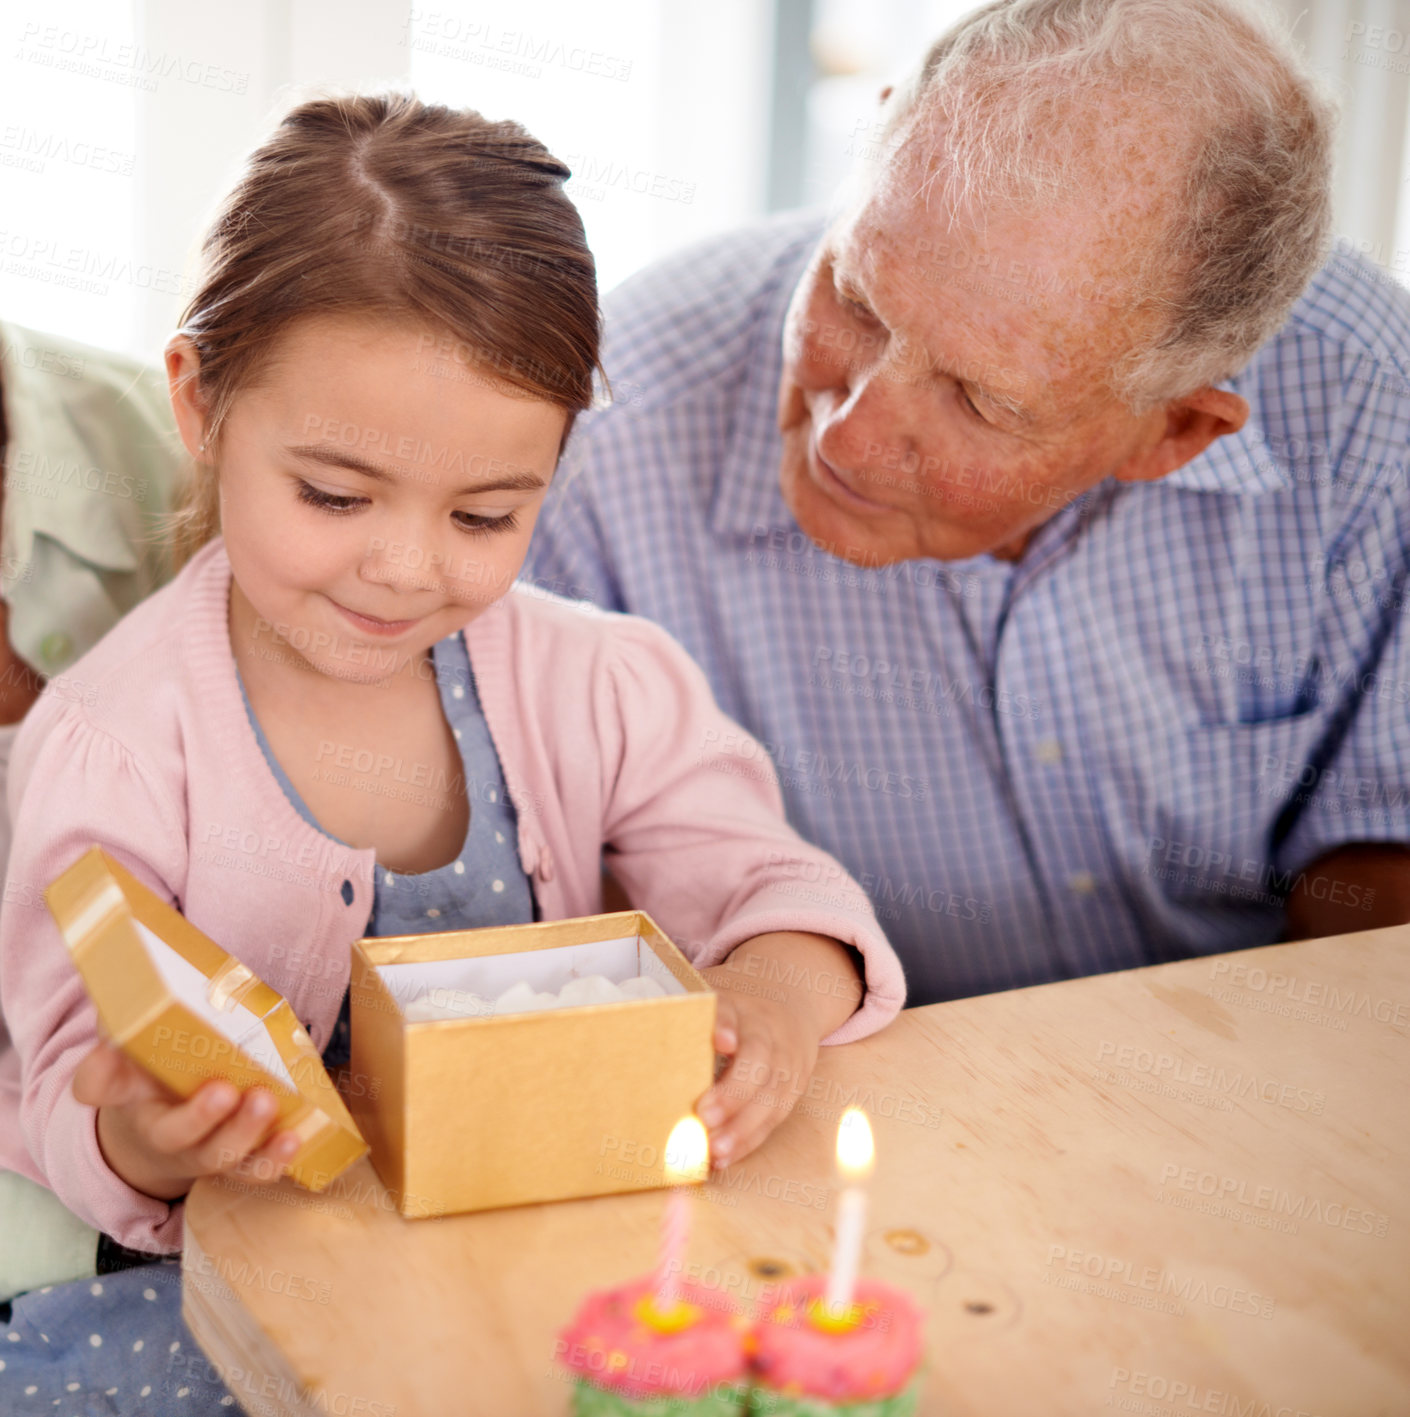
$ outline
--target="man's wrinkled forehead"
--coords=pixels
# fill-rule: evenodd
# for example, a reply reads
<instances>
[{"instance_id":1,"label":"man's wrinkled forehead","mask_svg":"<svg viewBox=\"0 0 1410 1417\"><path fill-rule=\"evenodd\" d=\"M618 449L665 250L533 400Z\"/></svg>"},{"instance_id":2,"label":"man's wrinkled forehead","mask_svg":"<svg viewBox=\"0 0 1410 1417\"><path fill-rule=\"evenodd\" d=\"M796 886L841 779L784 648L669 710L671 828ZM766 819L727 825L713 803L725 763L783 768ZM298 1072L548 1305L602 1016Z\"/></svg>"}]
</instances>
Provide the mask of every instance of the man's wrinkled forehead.
<instances>
[{"instance_id":1,"label":"man's wrinkled forehead","mask_svg":"<svg viewBox=\"0 0 1410 1417\"><path fill-rule=\"evenodd\" d=\"M1064 200L1045 208L998 202L988 208L976 198L952 205L945 184L935 178L936 146L933 137L901 145L887 164L878 167L852 207L832 226L829 243L841 273L885 291L903 314L912 337L926 344L944 342L950 329L1005 351L1022 381L1052 388L1102 385L1113 362L1136 335L1133 242L1148 238L1151 228L1148 206L1134 192L1109 213L1080 200Z\"/></svg>"},{"instance_id":2,"label":"man's wrinkled forehead","mask_svg":"<svg viewBox=\"0 0 1410 1417\"><path fill-rule=\"evenodd\" d=\"M1001 256L975 237L928 220L923 207L898 209L875 192L833 227L827 246L838 291L867 304L910 349L911 355L938 370L987 367L990 387L1000 385L1035 412L1040 411L1043 387L1061 381L1067 373L1060 349L1047 336L1042 312L1031 309L994 275Z\"/></svg>"}]
</instances>

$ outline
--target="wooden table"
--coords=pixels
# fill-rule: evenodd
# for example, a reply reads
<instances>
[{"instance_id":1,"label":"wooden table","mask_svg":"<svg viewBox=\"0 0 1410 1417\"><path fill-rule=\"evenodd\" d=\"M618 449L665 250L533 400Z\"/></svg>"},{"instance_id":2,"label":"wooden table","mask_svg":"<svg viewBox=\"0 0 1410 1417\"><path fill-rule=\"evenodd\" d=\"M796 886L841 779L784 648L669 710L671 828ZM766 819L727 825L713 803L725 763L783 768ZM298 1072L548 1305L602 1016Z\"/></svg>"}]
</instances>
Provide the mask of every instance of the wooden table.
<instances>
[{"instance_id":1,"label":"wooden table","mask_svg":"<svg viewBox=\"0 0 1410 1417\"><path fill-rule=\"evenodd\" d=\"M825 1265L832 1230L831 1151L841 1107L860 1100L873 1120L878 1150L866 1263L871 1272L907 1287L930 1311L924 1417L1213 1412L1226 1417L1390 1417L1410 1409L1410 927L1399 927L1003 993L910 1011L878 1037L825 1052L809 1096L764 1146L698 1195L692 1256L702 1279L749 1301L774 1274ZM650 1269L664 1195L657 1192L432 1220L403 1221L365 1161L317 1198L286 1183L267 1193L202 1182L186 1203L185 1314L193 1332L250 1413L548 1417L567 1412L569 1388L554 1361L555 1335L585 1291Z\"/></svg>"}]
</instances>

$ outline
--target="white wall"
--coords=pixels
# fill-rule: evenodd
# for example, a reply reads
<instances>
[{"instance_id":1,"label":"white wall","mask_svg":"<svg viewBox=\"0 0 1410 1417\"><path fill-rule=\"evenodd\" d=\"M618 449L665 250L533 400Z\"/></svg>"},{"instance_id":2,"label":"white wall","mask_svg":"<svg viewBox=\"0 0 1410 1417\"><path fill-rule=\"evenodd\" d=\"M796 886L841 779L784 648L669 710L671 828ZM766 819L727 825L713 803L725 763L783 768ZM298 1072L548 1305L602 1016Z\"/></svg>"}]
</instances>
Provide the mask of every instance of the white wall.
<instances>
[{"instance_id":1,"label":"white wall","mask_svg":"<svg viewBox=\"0 0 1410 1417\"><path fill-rule=\"evenodd\" d=\"M518 118L576 168L573 183L605 289L666 250L757 216L764 208L773 30L771 0L434 0L77 0L12 0L0 14L0 313L17 322L154 358L179 317L198 234L241 159L288 104L320 84L412 83L425 97ZM1296 35L1347 101L1337 181L1338 225L1387 266L1410 278L1410 0L1279 0L1297 22ZM966 0L816 0L812 53L824 77L810 95L807 143L798 156L804 202L822 205L867 146L880 86L908 69L932 36L968 7Z\"/></svg>"},{"instance_id":2,"label":"white wall","mask_svg":"<svg viewBox=\"0 0 1410 1417\"><path fill-rule=\"evenodd\" d=\"M1313 68L1325 79L1341 102L1343 115L1338 137L1335 197L1339 231L1406 283L1410 283L1410 0L1276 0Z\"/></svg>"},{"instance_id":3,"label":"white wall","mask_svg":"<svg viewBox=\"0 0 1410 1417\"><path fill-rule=\"evenodd\" d=\"M7 7L0 17L0 312L19 323L54 330L101 345L130 346L142 307L154 299L152 287L172 283L175 277L136 260L136 190L147 161L137 148L137 102L133 85L148 80L134 65L135 24L129 8L96 0L71 0L54 20L39 5Z\"/></svg>"},{"instance_id":4,"label":"white wall","mask_svg":"<svg viewBox=\"0 0 1410 1417\"><path fill-rule=\"evenodd\" d=\"M666 250L762 213L771 26L768 0L715 0L709 7L662 0L603 0L589 8L571 0L453 0L432 6L396 0L26 0L0 14L0 312L17 322L156 359L190 291L198 236L245 155L291 103L324 85L412 84L423 97L520 120L576 169L570 188L583 214L604 289Z\"/></svg>"}]
</instances>

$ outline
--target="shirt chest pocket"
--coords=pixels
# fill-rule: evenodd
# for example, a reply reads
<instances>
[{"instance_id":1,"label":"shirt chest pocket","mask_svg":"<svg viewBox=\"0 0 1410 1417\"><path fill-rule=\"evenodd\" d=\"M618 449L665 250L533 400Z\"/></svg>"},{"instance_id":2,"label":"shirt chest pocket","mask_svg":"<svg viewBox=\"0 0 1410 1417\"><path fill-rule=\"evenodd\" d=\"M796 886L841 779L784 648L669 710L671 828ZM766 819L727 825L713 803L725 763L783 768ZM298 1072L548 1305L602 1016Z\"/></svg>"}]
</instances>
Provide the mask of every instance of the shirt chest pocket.
<instances>
[{"instance_id":1,"label":"shirt chest pocket","mask_svg":"<svg viewBox=\"0 0 1410 1417\"><path fill-rule=\"evenodd\" d=\"M1277 848L1301 808L1299 779L1325 728L1325 716L1315 709L1262 722L1195 726L1182 731L1171 745L1171 771L1167 782L1157 784L1150 815L1145 868L1162 883L1162 893L1171 899L1208 898L1212 893L1267 905L1277 905L1289 883L1277 868Z\"/></svg>"}]
</instances>

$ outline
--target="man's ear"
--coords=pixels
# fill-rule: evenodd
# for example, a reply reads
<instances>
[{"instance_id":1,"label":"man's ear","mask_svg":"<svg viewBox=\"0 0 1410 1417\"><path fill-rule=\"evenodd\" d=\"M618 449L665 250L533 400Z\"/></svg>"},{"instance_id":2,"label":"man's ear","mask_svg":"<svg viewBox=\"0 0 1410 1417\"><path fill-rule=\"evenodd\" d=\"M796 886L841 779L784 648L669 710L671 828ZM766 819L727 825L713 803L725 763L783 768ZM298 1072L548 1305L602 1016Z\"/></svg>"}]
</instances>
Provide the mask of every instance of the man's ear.
<instances>
[{"instance_id":1,"label":"man's ear","mask_svg":"<svg viewBox=\"0 0 1410 1417\"><path fill-rule=\"evenodd\" d=\"M187 452L197 462L210 462L210 452L206 447L206 410L199 391L199 354L193 342L186 335L176 334L167 343L164 354L171 403L177 428Z\"/></svg>"},{"instance_id":2,"label":"man's ear","mask_svg":"<svg viewBox=\"0 0 1410 1417\"><path fill-rule=\"evenodd\" d=\"M1220 437L1241 431L1250 412L1247 401L1236 394L1207 385L1152 412L1151 439L1111 474L1115 479L1134 482L1159 480L1191 461Z\"/></svg>"}]
</instances>

